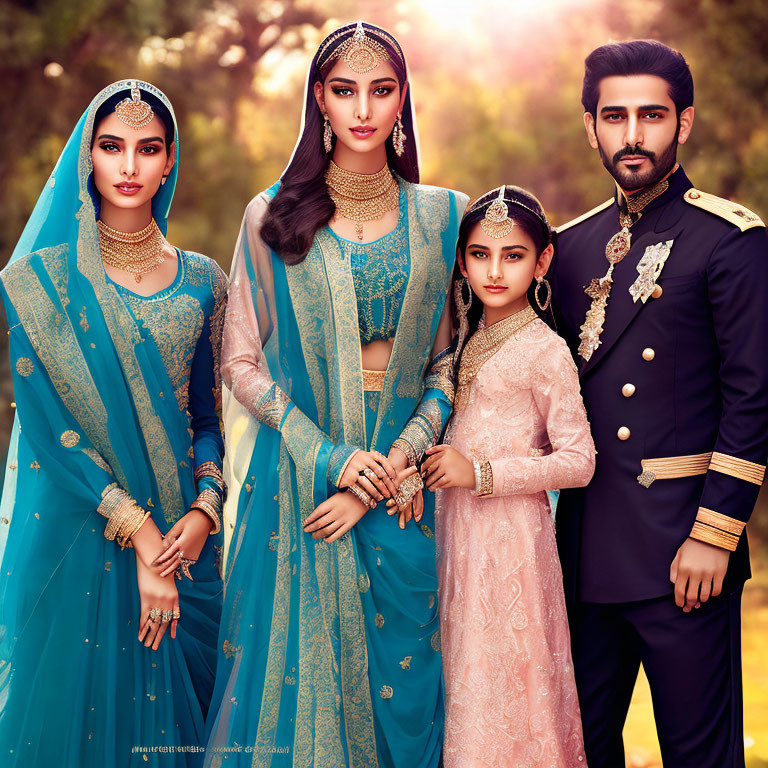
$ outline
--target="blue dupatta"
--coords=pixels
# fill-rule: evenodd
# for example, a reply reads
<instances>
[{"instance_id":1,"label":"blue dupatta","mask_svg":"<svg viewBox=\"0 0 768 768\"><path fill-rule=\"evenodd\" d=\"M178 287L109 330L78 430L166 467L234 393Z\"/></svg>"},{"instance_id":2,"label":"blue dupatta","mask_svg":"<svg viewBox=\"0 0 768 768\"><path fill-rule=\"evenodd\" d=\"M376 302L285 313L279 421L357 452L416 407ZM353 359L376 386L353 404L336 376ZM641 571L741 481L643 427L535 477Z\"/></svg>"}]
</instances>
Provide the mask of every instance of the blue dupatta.
<instances>
[{"instance_id":1,"label":"blue dupatta","mask_svg":"<svg viewBox=\"0 0 768 768\"><path fill-rule=\"evenodd\" d=\"M451 191L401 182L406 194L410 253L410 275L376 417L367 419L362 380L360 333L351 267L338 242L327 229L319 230L308 256L299 265L287 266L259 238L261 216L276 187L256 199L247 211L233 265L233 286L247 278L269 375L290 400L288 406L271 388L272 401L245 408L230 395L225 401L231 496L237 504L237 522L229 549L217 675L207 765L231 765L238 750L246 755L238 765L271 766L433 767L438 764L442 740L443 699L435 565L433 496L427 493L423 522L401 531L382 505L368 513L347 535L329 545L302 532L302 520L335 490L334 450L340 446L374 448L387 453L425 392L425 377L454 262L459 219L467 198ZM252 416L255 409L277 428L268 427Z\"/></svg>"},{"instance_id":2,"label":"blue dupatta","mask_svg":"<svg viewBox=\"0 0 768 768\"><path fill-rule=\"evenodd\" d=\"M137 643L139 604L134 553L104 538L105 519L95 511L106 488L116 482L149 511L162 533L186 512L196 495L187 418L180 410L158 348L140 329L103 270L96 224L98 195L93 187L91 149L95 113L104 101L130 86L123 80L100 91L79 121L43 191L7 267L0 274L3 300L8 318L17 411L2 500L3 527L7 527L0 574L0 747L3 764L86 766L148 764L144 756L130 749L135 745L199 745L212 684L212 660L221 590L212 543L206 544L195 572L197 581L178 583L182 616L176 641L166 638L156 654ZM153 199L153 217L165 233L179 162ZM164 755L163 765L188 765L188 752ZM168 99L150 84L138 82L141 89L161 99L173 115Z\"/></svg>"}]
</instances>

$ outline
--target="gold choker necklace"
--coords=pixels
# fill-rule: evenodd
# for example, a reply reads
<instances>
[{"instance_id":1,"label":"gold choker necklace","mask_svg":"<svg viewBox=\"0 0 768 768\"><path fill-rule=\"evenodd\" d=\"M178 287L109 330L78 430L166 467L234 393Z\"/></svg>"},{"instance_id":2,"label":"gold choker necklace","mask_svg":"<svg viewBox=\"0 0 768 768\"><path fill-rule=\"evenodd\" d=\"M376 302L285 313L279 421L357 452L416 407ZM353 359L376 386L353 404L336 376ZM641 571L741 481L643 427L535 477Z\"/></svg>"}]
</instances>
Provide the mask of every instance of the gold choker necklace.
<instances>
[{"instance_id":1,"label":"gold choker necklace","mask_svg":"<svg viewBox=\"0 0 768 768\"><path fill-rule=\"evenodd\" d=\"M355 230L358 240L363 241L363 222L381 219L387 212L398 209L399 187L388 166L374 174L360 174L345 170L331 161L325 176L329 194L336 207L336 212L355 223Z\"/></svg>"},{"instance_id":2,"label":"gold choker necklace","mask_svg":"<svg viewBox=\"0 0 768 768\"><path fill-rule=\"evenodd\" d=\"M163 252L165 240L153 218L147 227L137 232L123 232L113 229L100 220L97 221L102 259L105 264L125 271L133 275L137 283L141 282L142 276L155 270L164 262Z\"/></svg>"}]
</instances>

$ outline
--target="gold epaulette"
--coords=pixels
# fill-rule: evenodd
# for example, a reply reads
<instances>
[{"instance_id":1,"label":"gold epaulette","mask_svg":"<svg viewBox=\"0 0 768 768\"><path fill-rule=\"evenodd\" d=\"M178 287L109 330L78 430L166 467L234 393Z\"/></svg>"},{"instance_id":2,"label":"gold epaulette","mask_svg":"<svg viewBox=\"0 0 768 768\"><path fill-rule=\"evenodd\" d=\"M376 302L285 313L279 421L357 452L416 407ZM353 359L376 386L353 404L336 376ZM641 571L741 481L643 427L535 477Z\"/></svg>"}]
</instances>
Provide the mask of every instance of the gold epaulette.
<instances>
[{"instance_id":1,"label":"gold epaulette","mask_svg":"<svg viewBox=\"0 0 768 768\"><path fill-rule=\"evenodd\" d=\"M589 211L578 217L554 229L556 233L560 233L571 227L576 225L611 206L615 201L614 197L604 202Z\"/></svg>"},{"instance_id":2,"label":"gold epaulette","mask_svg":"<svg viewBox=\"0 0 768 768\"><path fill-rule=\"evenodd\" d=\"M746 208L723 198L695 189L690 189L683 195L686 202L722 218L738 227L742 232L754 227L765 227L764 223L758 215Z\"/></svg>"}]
</instances>

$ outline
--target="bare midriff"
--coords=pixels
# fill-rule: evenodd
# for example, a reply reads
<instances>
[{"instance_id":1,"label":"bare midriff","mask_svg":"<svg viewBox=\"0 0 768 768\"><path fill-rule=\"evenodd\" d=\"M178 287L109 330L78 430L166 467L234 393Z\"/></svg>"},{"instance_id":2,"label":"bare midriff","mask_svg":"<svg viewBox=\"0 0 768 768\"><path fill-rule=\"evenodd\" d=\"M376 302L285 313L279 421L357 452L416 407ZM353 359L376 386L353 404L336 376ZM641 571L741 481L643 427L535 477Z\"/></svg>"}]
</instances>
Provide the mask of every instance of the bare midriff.
<instances>
[{"instance_id":1,"label":"bare midriff","mask_svg":"<svg viewBox=\"0 0 768 768\"><path fill-rule=\"evenodd\" d=\"M366 370L382 371L386 370L390 359L394 343L394 339L377 340L363 346L361 350L362 356L362 368Z\"/></svg>"}]
</instances>

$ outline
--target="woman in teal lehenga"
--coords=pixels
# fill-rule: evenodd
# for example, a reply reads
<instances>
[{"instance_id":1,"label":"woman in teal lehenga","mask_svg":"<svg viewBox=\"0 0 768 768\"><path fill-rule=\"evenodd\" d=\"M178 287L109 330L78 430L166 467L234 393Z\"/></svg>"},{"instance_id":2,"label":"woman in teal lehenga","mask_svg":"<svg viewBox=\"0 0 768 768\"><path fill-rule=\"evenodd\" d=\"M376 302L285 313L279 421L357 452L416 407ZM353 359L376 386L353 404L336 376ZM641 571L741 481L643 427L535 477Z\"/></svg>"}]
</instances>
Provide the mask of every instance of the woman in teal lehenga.
<instances>
[{"instance_id":1,"label":"woman in teal lehenga","mask_svg":"<svg viewBox=\"0 0 768 768\"><path fill-rule=\"evenodd\" d=\"M223 447L216 409L220 341L226 298L226 277L210 259L170 247L163 237L176 180L178 137L171 104L159 90L144 82L120 81L99 92L78 123L44 189L10 261L0 275L2 298L10 326L10 345L17 410L2 500L0 595L0 762L3 766L89 768L136 765L185 766L201 763L204 721L212 691L216 641L222 596L215 501L223 494L220 471ZM124 236L114 230L115 221L143 215L149 222L143 263L125 261L122 268L107 260L106 244ZM92 151L108 164L118 157L121 185L98 181ZM115 218L106 242L100 229L108 209ZM154 285L159 289L148 296L138 292ZM151 163L155 177L142 175Z\"/></svg>"},{"instance_id":2,"label":"woman in teal lehenga","mask_svg":"<svg viewBox=\"0 0 768 768\"><path fill-rule=\"evenodd\" d=\"M227 558L224 605L206 765L435 768L439 762L442 738L443 700L431 493L402 506L401 524L387 514L388 482L376 479L397 473L398 483L443 430L452 405L450 329L442 317L454 261L457 232L466 197L450 190L419 185L412 111L403 54L395 38L375 26L359 24L338 29L321 44L310 68L302 134L281 182L255 198L247 208L233 263L222 356L231 494L238 515ZM405 524L414 508L418 522Z\"/></svg>"}]
</instances>

